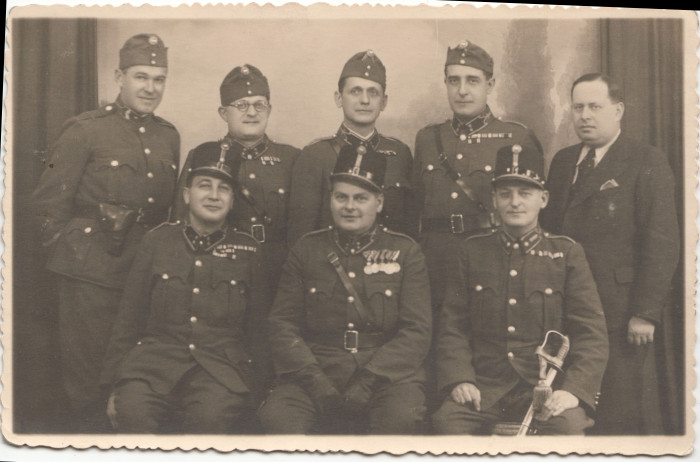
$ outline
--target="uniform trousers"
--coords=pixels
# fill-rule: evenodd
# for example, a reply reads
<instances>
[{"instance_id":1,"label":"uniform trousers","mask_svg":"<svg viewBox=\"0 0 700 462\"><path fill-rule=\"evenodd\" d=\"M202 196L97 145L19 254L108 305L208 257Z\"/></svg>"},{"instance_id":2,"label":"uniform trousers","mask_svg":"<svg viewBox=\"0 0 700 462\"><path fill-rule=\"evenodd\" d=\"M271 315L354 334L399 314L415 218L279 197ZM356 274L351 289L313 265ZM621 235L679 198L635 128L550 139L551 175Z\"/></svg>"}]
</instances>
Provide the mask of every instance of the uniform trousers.
<instances>
[{"instance_id":1,"label":"uniform trousers","mask_svg":"<svg viewBox=\"0 0 700 462\"><path fill-rule=\"evenodd\" d=\"M104 357L112 330L122 290L102 287L94 284L66 277L60 277L58 283L59 317L59 339L61 350L61 362L63 382L77 426L74 430L83 433L109 431L109 425L105 415L106 397L101 396L99 383Z\"/></svg>"},{"instance_id":2,"label":"uniform trousers","mask_svg":"<svg viewBox=\"0 0 700 462\"><path fill-rule=\"evenodd\" d=\"M438 411L432 416L433 426L436 433L441 434L458 434L487 435L492 434L494 425L500 422L522 422L525 415L532 401L533 391L533 385L522 380L507 394L489 408L476 411L471 403L463 405L455 402L451 397L447 397ZM583 435L585 429L593 425L593 420L587 416L583 408L578 407L568 410L543 422L533 419L539 435Z\"/></svg>"},{"instance_id":3,"label":"uniform trousers","mask_svg":"<svg viewBox=\"0 0 700 462\"><path fill-rule=\"evenodd\" d=\"M417 382L395 384L384 384L375 390L365 413L361 417L338 414L320 415L312 400L302 387L294 383L282 383L275 388L258 410L258 416L266 433L275 434L341 433L348 434L418 434L423 432L426 409L423 385Z\"/></svg>"},{"instance_id":4,"label":"uniform trousers","mask_svg":"<svg viewBox=\"0 0 700 462\"><path fill-rule=\"evenodd\" d=\"M244 416L251 408L248 393L241 394L233 393L220 383L200 366L196 366L187 372L170 393L164 394L154 391L146 380L132 379L119 383L115 390L116 430L123 433L164 433L173 431L189 434L224 434L237 432L236 424L239 417Z\"/></svg>"},{"instance_id":5,"label":"uniform trousers","mask_svg":"<svg viewBox=\"0 0 700 462\"><path fill-rule=\"evenodd\" d=\"M638 435L663 433L656 372L654 344L638 345L628 344L625 331L609 332L610 354L601 386L601 393L597 410L596 424L588 433L597 435Z\"/></svg>"}]
</instances>

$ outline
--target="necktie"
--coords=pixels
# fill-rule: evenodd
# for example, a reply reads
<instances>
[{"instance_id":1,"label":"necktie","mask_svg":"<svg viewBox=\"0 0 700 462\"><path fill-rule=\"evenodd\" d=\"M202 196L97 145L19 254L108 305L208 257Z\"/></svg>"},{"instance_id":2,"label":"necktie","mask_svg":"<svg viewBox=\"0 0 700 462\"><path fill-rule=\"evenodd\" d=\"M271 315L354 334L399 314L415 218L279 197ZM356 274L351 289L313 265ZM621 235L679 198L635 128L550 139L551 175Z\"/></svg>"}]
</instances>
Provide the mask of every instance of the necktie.
<instances>
[{"instance_id":1,"label":"necktie","mask_svg":"<svg viewBox=\"0 0 700 462\"><path fill-rule=\"evenodd\" d=\"M580 184L584 181L586 177L595 167L595 148L590 147L588 151L582 162L578 166L578 173L574 182L576 184Z\"/></svg>"}]
</instances>

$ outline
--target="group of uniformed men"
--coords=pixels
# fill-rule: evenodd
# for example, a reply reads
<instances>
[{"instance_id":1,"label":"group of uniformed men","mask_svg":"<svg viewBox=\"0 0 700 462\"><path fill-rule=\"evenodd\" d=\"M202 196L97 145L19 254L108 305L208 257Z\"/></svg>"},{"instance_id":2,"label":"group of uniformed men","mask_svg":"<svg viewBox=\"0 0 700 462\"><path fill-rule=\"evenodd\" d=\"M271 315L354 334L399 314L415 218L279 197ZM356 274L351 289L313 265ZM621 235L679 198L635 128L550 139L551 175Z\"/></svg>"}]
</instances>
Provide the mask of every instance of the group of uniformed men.
<instances>
[{"instance_id":1,"label":"group of uniformed men","mask_svg":"<svg viewBox=\"0 0 700 462\"><path fill-rule=\"evenodd\" d=\"M120 91L116 102L72 118L65 125L34 195L49 259L48 268L59 275L60 336L64 385L80 432L109 432L106 416L116 432L229 433L255 431L271 433L490 433L498 422L521 420L532 402L543 371L535 351L552 329L570 338L570 350L553 387L541 400L534 427L539 434L632 434L659 433L640 412L642 395L652 378L643 375L679 254L671 172L663 152L624 137L619 126L625 108L620 88L603 74L586 74L571 85L573 124L582 142L556 153L545 182L543 149L534 134L522 125L497 119L486 102L495 85L492 57L478 45L465 41L447 51L444 82L454 118L418 132L414 157L406 144L378 133L374 125L387 103L385 66L373 51L357 52L343 67L334 98L344 117L336 134L299 149L272 141L265 133L271 110L270 88L263 72L249 63L234 68L221 82L219 114L228 127L224 138L192 149L179 172L180 137L174 126L153 114L163 95L167 71L167 49L158 35L141 33L125 41L115 75Z\"/></svg>"}]
</instances>

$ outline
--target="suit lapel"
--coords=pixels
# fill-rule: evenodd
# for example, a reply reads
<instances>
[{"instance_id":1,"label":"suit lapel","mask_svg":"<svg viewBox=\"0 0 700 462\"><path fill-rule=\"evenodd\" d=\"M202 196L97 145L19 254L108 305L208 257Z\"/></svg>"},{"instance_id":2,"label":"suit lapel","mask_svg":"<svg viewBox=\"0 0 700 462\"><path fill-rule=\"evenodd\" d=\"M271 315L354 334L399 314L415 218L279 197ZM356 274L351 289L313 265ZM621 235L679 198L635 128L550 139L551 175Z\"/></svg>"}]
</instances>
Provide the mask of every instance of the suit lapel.
<instances>
[{"instance_id":1,"label":"suit lapel","mask_svg":"<svg viewBox=\"0 0 700 462\"><path fill-rule=\"evenodd\" d=\"M584 201L594 193L600 191L601 186L608 180L615 178L625 170L629 153L625 148L625 144L621 138L619 138L610 148L598 165L593 169L584 181L579 187L574 189L569 208L573 208Z\"/></svg>"}]
</instances>

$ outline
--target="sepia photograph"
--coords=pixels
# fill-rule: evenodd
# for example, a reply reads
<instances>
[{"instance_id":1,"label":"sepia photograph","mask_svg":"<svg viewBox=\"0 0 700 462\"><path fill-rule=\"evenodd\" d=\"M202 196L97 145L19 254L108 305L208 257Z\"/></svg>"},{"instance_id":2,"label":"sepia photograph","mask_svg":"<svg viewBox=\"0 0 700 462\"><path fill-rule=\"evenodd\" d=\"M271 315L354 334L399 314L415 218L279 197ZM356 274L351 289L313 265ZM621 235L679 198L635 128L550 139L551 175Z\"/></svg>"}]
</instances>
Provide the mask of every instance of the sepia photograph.
<instances>
[{"instance_id":1,"label":"sepia photograph","mask_svg":"<svg viewBox=\"0 0 700 462\"><path fill-rule=\"evenodd\" d=\"M246 453L294 452L378 454L471 455L481 454L690 455L694 448L698 118L698 15L695 11L428 2L401 5L308 3L111 6L24 5L8 10L5 60L2 336L2 433L6 444L31 448L191 450Z\"/></svg>"}]
</instances>

